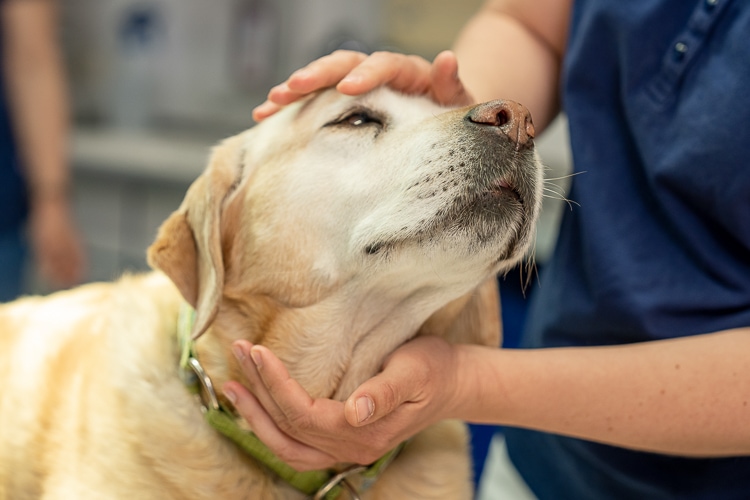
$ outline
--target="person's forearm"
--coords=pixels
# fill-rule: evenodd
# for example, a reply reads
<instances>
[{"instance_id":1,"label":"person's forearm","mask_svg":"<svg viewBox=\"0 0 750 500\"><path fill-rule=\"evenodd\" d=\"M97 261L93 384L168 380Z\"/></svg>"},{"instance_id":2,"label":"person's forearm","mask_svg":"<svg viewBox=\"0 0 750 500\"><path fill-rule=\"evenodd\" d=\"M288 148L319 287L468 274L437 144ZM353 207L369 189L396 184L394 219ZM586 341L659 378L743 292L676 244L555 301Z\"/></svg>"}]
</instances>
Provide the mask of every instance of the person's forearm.
<instances>
[{"instance_id":1,"label":"person's forearm","mask_svg":"<svg viewBox=\"0 0 750 500\"><path fill-rule=\"evenodd\" d=\"M53 0L35 1L14 0L5 2L2 8L2 20L5 33L4 50L4 72L14 128L25 168L25 174L33 203L40 200L65 196L68 188L69 176L67 160L68 119L67 94L60 52L56 38L56 6Z\"/></svg>"},{"instance_id":2,"label":"person's forearm","mask_svg":"<svg viewBox=\"0 0 750 500\"><path fill-rule=\"evenodd\" d=\"M459 62L459 75L470 93L478 102L501 98L516 100L530 109L537 131L543 130L558 112L558 85L561 60L566 39L570 5L569 0L556 0L537 2L502 0L491 0L468 22L455 42L454 49Z\"/></svg>"},{"instance_id":3,"label":"person's forearm","mask_svg":"<svg viewBox=\"0 0 750 500\"><path fill-rule=\"evenodd\" d=\"M613 347L567 348L528 350L495 350L468 346L459 348L461 387L469 389L461 395L457 417L476 422L494 423L542 430L636 449L689 456L721 456L750 454L750 358L750 328L686 338Z\"/></svg>"}]
</instances>

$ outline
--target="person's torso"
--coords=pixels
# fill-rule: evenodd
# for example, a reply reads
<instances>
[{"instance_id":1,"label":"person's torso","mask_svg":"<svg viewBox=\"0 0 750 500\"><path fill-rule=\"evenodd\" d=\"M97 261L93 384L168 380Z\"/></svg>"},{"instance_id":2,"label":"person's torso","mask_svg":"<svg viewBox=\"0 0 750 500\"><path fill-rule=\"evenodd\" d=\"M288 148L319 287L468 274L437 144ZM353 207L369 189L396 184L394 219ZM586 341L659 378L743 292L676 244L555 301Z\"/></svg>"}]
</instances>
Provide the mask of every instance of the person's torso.
<instances>
[{"instance_id":1,"label":"person's torso","mask_svg":"<svg viewBox=\"0 0 750 500\"><path fill-rule=\"evenodd\" d=\"M585 0L575 2L562 85L564 107L569 120L575 172L569 197L579 205L564 214L556 250L543 273L528 320L524 347L619 344L712 332L750 325L750 141L744 136L750 114L750 3L743 0L643 0L635 3L616 0ZM631 452L581 441L510 429L508 437L509 453L527 480L548 498L750 498L750 459L692 460Z\"/></svg>"},{"instance_id":2,"label":"person's torso","mask_svg":"<svg viewBox=\"0 0 750 500\"><path fill-rule=\"evenodd\" d=\"M621 343L696 334L750 325L750 140L745 139L750 110L750 3L739 0L644 0L636 2L576 1L563 77L563 103L568 116L575 171L570 198L580 205L565 213L550 276L542 276L539 294L548 306L555 305L542 326L532 325L534 331L545 331L545 344L571 345Z\"/></svg>"}]
</instances>

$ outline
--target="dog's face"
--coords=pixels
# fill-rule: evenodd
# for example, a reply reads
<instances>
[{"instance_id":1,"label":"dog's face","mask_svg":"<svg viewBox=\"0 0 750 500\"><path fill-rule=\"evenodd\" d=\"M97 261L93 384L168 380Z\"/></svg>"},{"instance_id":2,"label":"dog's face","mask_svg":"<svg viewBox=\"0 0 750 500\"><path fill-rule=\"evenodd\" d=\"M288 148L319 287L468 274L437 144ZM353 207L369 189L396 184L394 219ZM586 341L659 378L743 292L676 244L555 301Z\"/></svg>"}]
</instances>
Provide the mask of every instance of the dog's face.
<instances>
[{"instance_id":1,"label":"dog's face","mask_svg":"<svg viewBox=\"0 0 750 500\"><path fill-rule=\"evenodd\" d=\"M166 222L150 252L150 261L173 279L188 301L197 307L199 316L195 334L200 334L214 315L220 297L258 295L270 298L285 307L304 308L338 294L357 304L375 295L393 304L426 290L422 308L434 308L470 290L484 279L521 259L529 244L540 203L541 169L528 135L530 123L511 133L502 127L509 118L502 104L447 110L424 98L408 97L383 88L360 97L347 97L330 90L287 108L248 131L225 141L215 149L208 169L191 188L181 208Z\"/></svg>"},{"instance_id":2,"label":"dog's face","mask_svg":"<svg viewBox=\"0 0 750 500\"><path fill-rule=\"evenodd\" d=\"M498 270L506 262L515 262L526 249L538 207L540 180L533 149L518 149L512 140L466 119L467 110L447 111L425 99L408 98L383 89L359 98L348 98L330 91L285 112L250 131L243 140L236 167L237 190L227 208L237 216L222 221L233 221L225 236L246 232L242 239L250 248L234 245L227 262L244 271L250 282L271 271L268 281L256 286L290 304L305 305L357 275L368 274L401 286L422 276L428 281L476 280ZM300 282L316 285L308 290L295 290Z\"/></svg>"}]
</instances>

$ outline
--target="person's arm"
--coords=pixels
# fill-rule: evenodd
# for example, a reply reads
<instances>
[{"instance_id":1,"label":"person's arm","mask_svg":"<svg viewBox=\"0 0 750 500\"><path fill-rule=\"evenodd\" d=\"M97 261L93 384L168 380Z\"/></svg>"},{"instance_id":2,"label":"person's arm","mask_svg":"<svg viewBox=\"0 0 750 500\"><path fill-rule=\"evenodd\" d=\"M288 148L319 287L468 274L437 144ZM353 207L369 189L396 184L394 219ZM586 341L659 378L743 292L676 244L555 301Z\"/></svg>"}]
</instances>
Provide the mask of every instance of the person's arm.
<instances>
[{"instance_id":1,"label":"person's arm","mask_svg":"<svg viewBox=\"0 0 750 500\"><path fill-rule=\"evenodd\" d=\"M253 111L255 120L262 120L282 107L318 89L334 86L342 93L353 95L361 94L380 85L386 85L407 93L427 94L441 104L461 105L501 98L515 100L530 108L537 130L542 131L558 111L558 75L567 34L571 0L538 0L534 2L511 0L489 0L479 12L468 22L455 43L454 52L447 51L438 55L432 64L419 57L386 52L377 52L368 57L364 54L350 51L339 51L315 61L294 73L285 81L271 90L267 100Z\"/></svg>"},{"instance_id":2,"label":"person's arm","mask_svg":"<svg viewBox=\"0 0 750 500\"><path fill-rule=\"evenodd\" d=\"M69 202L70 176L67 157L67 148L69 116L67 90L57 36L57 6L54 0L5 0L0 11L4 35L3 46L4 76L12 120L24 168L24 173L30 197L30 211L29 230L32 247L42 275L57 286L71 285L81 279L83 270L83 250L73 221Z\"/></svg>"},{"instance_id":3,"label":"person's arm","mask_svg":"<svg viewBox=\"0 0 750 500\"><path fill-rule=\"evenodd\" d=\"M460 378L453 415L472 421L524 427L587 439L634 449L687 456L725 456L750 454L750 359L750 327L705 335L619 346L495 351L467 346L458 347L456 372Z\"/></svg>"},{"instance_id":4,"label":"person's arm","mask_svg":"<svg viewBox=\"0 0 750 500\"><path fill-rule=\"evenodd\" d=\"M387 360L381 373L361 385L344 403L323 399L312 399L289 375L279 360L268 349L239 342L234 345L244 354L239 357L251 384L252 394L233 381L226 384L224 389L261 439L280 457L301 470L343 462L370 463L401 442L440 419L451 418L541 430L639 450L694 457L750 455L750 358L750 328L684 338L611 347L558 348L529 350L508 350L466 345L452 346L438 338L422 337L403 345Z\"/></svg>"},{"instance_id":5,"label":"person's arm","mask_svg":"<svg viewBox=\"0 0 750 500\"><path fill-rule=\"evenodd\" d=\"M470 94L479 102L500 98L514 100L526 106L530 111L537 130L542 131L557 114L559 106L558 97L560 67L566 43L572 0L542 0L532 1L490 0L465 26L457 38L453 49L458 60L461 79Z\"/></svg>"}]
</instances>

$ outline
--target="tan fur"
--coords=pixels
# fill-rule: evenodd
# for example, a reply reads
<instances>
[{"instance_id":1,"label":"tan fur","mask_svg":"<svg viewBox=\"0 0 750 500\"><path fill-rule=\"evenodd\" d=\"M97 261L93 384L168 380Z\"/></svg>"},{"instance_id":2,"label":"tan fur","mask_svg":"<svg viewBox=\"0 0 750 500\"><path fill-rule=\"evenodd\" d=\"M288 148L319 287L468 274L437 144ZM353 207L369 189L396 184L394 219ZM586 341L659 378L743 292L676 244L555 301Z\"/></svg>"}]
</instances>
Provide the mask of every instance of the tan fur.
<instances>
[{"instance_id":1,"label":"tan fur","mask_svg":"<svg viewBox=\"0 0 750 500\"><path fill-rule=\"evenodd\" d=\"M205 173L191 186L181 206L163 225L149 252L149 261L158 271L108 284L92 284L45 298L26 298L0 307L0 500L133 498L146 499L295 499L303 496L283 484L204 423L199 405L178 379L175 333L179 306L185 300L197 309L194 333L198 355L216 386L243 376L229 350L232 341L242 338L270 347L312 396L345 399L355 387L379 371L382 360L399 345L418 334L442 336L450 341L499 345L499 306L494 274L518 261L527 246L538 208L540 166L533 155L503 159L505 149L464 126L464 109L448 112L429 102L380 90L355 100L330 92L290 108L253 129L225 141L215 149ZM416 436L363 499L471 499L471 482L465 425L446 420ZM500 175L533 180L521 190L524 206L498 194L498 213L473 229L473 218L457 222L443 209ZM330 125L350 108L373 108L388 118L382 129ZM472 162L500 161L494 169L476 176ZM512 240L518 248L501 260ZM492 150L500 160L482 157Z\"/></svg>"}]
</instances>

